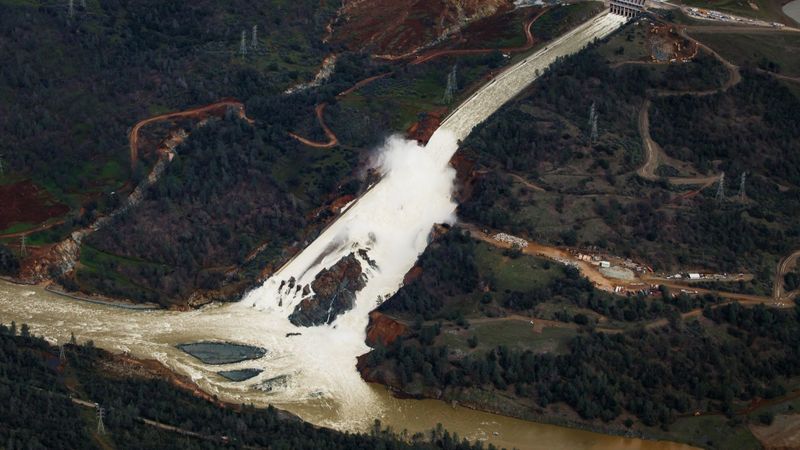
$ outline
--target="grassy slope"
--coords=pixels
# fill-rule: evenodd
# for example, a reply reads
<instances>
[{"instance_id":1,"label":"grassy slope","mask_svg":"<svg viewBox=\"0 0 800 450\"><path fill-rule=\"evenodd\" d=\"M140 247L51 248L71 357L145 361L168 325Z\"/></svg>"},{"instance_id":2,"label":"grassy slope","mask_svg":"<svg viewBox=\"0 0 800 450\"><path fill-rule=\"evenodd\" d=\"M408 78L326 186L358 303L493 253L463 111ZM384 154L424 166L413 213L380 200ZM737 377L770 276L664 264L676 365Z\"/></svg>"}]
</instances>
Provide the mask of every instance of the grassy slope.
<instances>
[{"instance_id":1,"label":"grassy slope","mask_svg":"<svg viewBox=\"0 0 800 450\"><path fill-rule=\"evenodd\" d=\"M800 33L763 33L741 34L709 33L694 32L693 36L706 44L734 63L739 65L759 67L786 75L796 77L800 76ZM777 64L778 68L770 67L770 63Z\"/></svg>"}]
</instances>

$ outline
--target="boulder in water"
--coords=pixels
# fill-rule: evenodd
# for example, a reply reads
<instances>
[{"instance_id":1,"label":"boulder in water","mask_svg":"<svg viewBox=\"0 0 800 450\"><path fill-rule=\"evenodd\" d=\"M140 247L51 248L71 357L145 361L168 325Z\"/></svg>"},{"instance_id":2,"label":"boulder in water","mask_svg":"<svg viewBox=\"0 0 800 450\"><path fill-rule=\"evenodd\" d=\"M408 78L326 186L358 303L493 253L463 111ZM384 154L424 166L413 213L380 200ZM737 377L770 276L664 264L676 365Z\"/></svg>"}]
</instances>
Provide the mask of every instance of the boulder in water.
<instances>
[{"instance_id":1,"label":"boulder in water","mask_svg":"<svg viewBox=\"0 0 800 450\"><path fill-rule=\"evenodd\" d=\"M365 286L365 278L363 274L361 264L354 254L352 253L341 259L330 268L322 270L315 278L311 285L313 296L302 300L295 308L289 319L295 326L315 326L332 323L339 315L353 308L356 294Z\"/></svg>"}]
</instances>

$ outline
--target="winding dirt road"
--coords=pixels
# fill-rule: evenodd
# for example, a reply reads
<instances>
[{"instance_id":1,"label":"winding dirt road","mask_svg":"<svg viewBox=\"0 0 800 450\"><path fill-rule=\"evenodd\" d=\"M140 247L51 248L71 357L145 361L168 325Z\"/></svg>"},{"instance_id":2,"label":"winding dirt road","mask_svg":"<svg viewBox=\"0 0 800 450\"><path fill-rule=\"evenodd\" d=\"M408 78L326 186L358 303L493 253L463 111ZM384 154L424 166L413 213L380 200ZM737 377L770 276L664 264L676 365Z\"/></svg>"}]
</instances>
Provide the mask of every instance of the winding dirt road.
<instances>
[{"instance_id":1,"label":"winding dirt road","mask_svg":"<svg viewBox=\"0 0 800 450\"><path fill-rule=\"evenodd\" d=\"M409 63L413 65L418 65L446 55L460 55L488 53L499 50L506 53L515 53L528 50L534 46L535 39L531 31L531 25L550 9L546 8L524 23L523 29L526 39L526 44L520 47L500 48L461 49L441 50L435 50L418 56ZM331 148L339 144L338 136L326 125L323 115L326 104L316 105L315 112L319 123L328 138L327 142L314 141L292 132L288 133L291 137L305 145L315 148ZM391 75L395 72L389 72L367 78L358 82L348 89L338 94L337 98L341 98L374 81ZM413 53L399 57L387 58L393 60L400 60L413 57Z\"/></svg>"},{"instance_id":2,"label":"winding dirt road","mask_svg":"<svg viewBox=\"0 0 800 450\"><path fill-rule=\"evenodd\" d=\"M800 250L797 250L778 263L773 284L773 298L775 301L790 300L795 297L800 293L800 289L786 293L784 293L784 277L796 264L799 257L800 259Z\"/></svg>"},{"instance_id":3,"label":"winding dirt road","mask_svg":"<svg viewBox=\"0 0 800 450\"><path fill-rule=\"evenodd\" d=\"M494 48L460 49L450 49L434 50L418 56L409 64L416 65L444 56L455 55L462 55L483 54L498 51L505 53L516 53L528 50L532 48L535 42L531 29L532 25L545 13L550 9L545 7L535 16L524 23L523 29L526 39L526 43L522 46L516 47Z\"/></svg>"},{"instance_id":4,"label":"winding dirt road","mask_svg":"<svg viewBox=\"0 0 800 450\"><path fill-rule=\"evenodd\" d=\"M313 141L298 135L292 132L289 133L290 136L300 142L308 146L315 148L331 148L339 144L338 138L335 134L324 121L324 111L328 103L320 103L315 108L315 112L318 122L324 131L328 141L324 142Z\"/></svg>"},{"instance_id":5,"label":"winding dirt road","mask_svg":"<svg viewBox=\"0 0 800 450\"><path fill-rule=\"evenodd\" d=\"M692 41L698 46L711 54L729 71L729 78L718 88L704 90L686 91L679 91L657 90L648 92L648 96L642 104L638 119L638 126L645 152L645 162L637 171L638 176L653 181L663 178L656 175L655 172L660 165L678 162L668 157L658 143L653 140L650 133L649 112L652 97L662 97L686 95L695 96L706 96L724 92L736 85L742 80L740 68L732 63L704 44L689 36L683 30L678 33L683 37ZM721 174L711 176L689 177L665 177L669 183L675 185L703 185L702 189L710 186L719 180ZM700 190L691 192L689 196L696 195Z\"/></svg>"},{"instance_id":6,"label":"winding dirt road","mask_svg":"<svg viewBox=\"0 0 800 450\"><path fill-rule=\"evenodd\" d=\"M134 125L129 133L129 141L131 169L134 170L138 162L138 151L139 133L140 129L148 124L164 120L170 120L183 117L194 117L212 112L216 109L223 107L232 107L237 109L241 117L252 123L253 122L244 115L244 107L243 103L237 100L230 99L226 99L207 105L177 112L166 113L148 118L138 122Z\"/></svg>"}]
</instances>

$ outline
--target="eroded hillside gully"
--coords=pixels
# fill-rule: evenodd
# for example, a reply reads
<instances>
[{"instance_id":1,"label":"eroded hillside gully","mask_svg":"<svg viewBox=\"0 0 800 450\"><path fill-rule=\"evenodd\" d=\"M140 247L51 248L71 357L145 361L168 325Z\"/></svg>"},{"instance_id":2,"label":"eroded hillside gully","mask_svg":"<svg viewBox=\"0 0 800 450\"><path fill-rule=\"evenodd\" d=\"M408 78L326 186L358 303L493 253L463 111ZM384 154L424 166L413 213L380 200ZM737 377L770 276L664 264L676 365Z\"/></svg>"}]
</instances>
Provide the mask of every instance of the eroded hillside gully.
<instances>
[{"instance_id":1,"label":"eroded hillside gully","mask_svg":"<svg viewBox=\"0 0 800 450\"><path fill-rule=\"evenodd\" d=\"M197 311L135 311L65 299L37 287L0 284L0 312L3 322L29 323L34 333L64 343L73 331L80 341L92 339L100 348L131 353L135 357L156 359L176 372L188 375L204 390L234 403L272 404L288 410L313 423L345 430L366 430L377 417L396 430L423 431L439 423L466 438L486 440L500 446L528 449L586 449L595 448L674 449L687 447L677 444L616 437L502 417L428 400L402 400L393 398L383 387L366 384L355 369L356 357L370 350L364 343L369 311L396 291L426 245L433 224L454 221L455 204L451 195L455 173L448 162L470 130L527 86L558 57L576 52L594 39L606 36L624 23L622 18L602 13L504 72L456 109L424 147L398 137L389 138L375 163L385 176L302 252L263 284L235 304L211 305ZM208 365L175 347L179 344L206 341L236 342L266 349L266 353L256 359ZM218 374L254 374L258 368L261 372L244 381L232 381ZM332 287L324 281L332 273L347 281Z\"/></svg>"}]
</instances>

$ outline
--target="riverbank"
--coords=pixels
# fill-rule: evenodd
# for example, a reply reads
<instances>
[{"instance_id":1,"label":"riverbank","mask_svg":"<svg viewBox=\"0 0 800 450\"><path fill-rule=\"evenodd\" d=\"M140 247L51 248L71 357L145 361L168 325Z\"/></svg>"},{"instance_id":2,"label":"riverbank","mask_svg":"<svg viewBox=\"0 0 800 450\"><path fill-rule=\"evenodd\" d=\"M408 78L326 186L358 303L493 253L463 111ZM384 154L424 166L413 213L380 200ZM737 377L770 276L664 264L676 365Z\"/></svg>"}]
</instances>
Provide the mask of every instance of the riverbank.
<instances>
[{"instance_id":1,"label":"riverbank","mask_svg":"<svg viewBox=\"0 0 800 450\"><path fill-rule=\"evenodd\" d=\"M59 296L78 301L90 303L117 308L140 311L149 311L162 309L159 305L151 303L138 303L117 299L112 299L105 297L99 298L82 296L74 293L70 293L60 289L52 284L46 284L43 289ZM36 285L34 282L27 285ZM19 283L23 284L27 283Z\"/></svg>"},{"instance_id":2,"label":"riverbank","mask_svg":"<svg viewBox=\"0 0 800 450\"><path fill-rule=\"evenodd\" d=\"M537 423L569 428L606 435L669 443L682 442L688 445L702 445L702 443L679 439L668 433L649 427L639 426L635 427L616 426L598 420L592 421L583 420L567 404L554 404L544 408L533 402L499 392L480 389L452 389L448 388L443 391L435 388L427 388L417 383L413 383L404 388L395 374L380 368L369 368L366 360L372 356L368 353L359 357L357 366L363 380L383 387L395 398L433 401L454 407L457 406L491 414ZM393 337L389 343L398 337L394 332L384 333L382 329L400 323L383 313L374 313L370 318L368 345L375 346L379 340L382 345L387 345L385 341L387 336ZM407 389L408 386L419 389Z\"/></svg>"}]
</instances>

